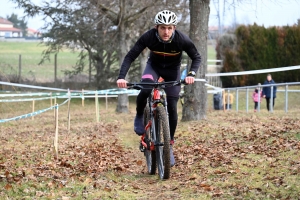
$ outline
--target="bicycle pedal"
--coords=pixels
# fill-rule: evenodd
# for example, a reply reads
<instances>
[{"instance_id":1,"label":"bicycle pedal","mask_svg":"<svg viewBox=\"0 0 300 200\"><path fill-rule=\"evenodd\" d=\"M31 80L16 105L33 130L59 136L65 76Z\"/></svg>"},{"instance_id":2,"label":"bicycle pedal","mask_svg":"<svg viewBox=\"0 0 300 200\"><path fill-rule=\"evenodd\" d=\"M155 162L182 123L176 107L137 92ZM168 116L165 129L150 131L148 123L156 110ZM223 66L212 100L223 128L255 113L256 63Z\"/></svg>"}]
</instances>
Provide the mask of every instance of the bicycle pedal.
<instances>
[{"instance_id":1,"label":"bicycle pedal","mask_svg":"<svg viewBox=\"0 0 300 200\"><path fill-rule=\"evenodd\" d=\"M139 148L141 152L145 152L145 148L140 142L140 144Z\"/></svg>"}]
</instances>

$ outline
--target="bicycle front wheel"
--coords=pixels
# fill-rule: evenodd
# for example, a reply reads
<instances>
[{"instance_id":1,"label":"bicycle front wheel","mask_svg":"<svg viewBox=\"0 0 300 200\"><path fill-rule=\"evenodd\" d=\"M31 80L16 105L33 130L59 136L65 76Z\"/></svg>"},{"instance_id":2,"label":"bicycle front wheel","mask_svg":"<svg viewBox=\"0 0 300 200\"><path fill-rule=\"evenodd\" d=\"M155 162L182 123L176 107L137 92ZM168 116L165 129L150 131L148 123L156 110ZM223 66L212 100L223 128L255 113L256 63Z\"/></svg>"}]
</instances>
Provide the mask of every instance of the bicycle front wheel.
<instances>
[{"instance_id":1,"label":"bicycle front wheel","mask_svg":"<svg viewBox=\"0 0 300 200\"><path fill-rule=\"evenodd\" d=\"M152 136L151 138L150 131L150 126L146 131L145 141L147 144L147 149L145 149L144 154L146 158L147 169L149 174L152 175L154 175L156 171L156 156L155 151L151 150L150 147L152 141L151 140ZM149 106L146 106L144 110L144 125L146 126L148 123L150 119L150 110Z\"/></svg>"},{"instance_id":2,"label":"bicycle front wheel","mask_svg":"<svg viewBox=\"0 0 300 200\"><path fill-rule=\"evenodd\" d=\"M170 176L170 167L171 169L170 160L170 134L169 127L166 110L163 106L157 106L156 110L155 119L155 127L156 141L155 145L156 157L158 172L160 179L168 179Z\"/></svg>"}]
</instances>

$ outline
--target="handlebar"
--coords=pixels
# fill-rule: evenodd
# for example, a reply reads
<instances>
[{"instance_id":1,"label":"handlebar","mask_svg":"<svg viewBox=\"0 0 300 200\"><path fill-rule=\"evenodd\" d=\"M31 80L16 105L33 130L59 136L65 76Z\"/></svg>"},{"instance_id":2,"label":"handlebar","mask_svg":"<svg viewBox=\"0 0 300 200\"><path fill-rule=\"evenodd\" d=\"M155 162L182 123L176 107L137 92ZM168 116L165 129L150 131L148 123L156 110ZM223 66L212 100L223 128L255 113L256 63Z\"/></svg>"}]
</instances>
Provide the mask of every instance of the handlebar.
<instances>
[{"instance_id":1,"label":"handlebar","mask_svg":"<svg viewBox=\"0 0 300 200\"><path fill-rule=\"evenodd\" d=\"M187 84L185 82L185 80L180 80L178 81L159 82L147 82L131 83L127 83L128 88L130 88L140 90L144 88L143 86L151 86L155 88L159 87L163 88L170 87L183 84Z\"/></svg>"}]
</instances>

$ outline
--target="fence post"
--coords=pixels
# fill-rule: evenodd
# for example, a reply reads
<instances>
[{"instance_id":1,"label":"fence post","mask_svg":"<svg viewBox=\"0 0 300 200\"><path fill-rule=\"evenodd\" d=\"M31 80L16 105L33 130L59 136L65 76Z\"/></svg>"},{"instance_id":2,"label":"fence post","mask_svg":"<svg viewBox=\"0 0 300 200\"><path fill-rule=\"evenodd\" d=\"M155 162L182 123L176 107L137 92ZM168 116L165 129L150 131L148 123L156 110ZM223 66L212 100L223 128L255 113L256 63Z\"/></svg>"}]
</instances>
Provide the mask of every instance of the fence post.
<instances>
[{"instance_id":1,"label":"fence post","mask_svg":"<svg viewBox=\"0 0 300 200\"><path fill-rule=\"evenodd\" d=\"M229 94L230 90L228 88L227 93L227 107L226 105L227 109L228 111L229 109L229 103L230 105L229 100Z\"/></svg>"},{"instance_id":2,"label":"fence post","mask_svg":"<svg viewBox=\"0 0 300 200\"><path fill-rule=\"evenodd\" d=\"M54 108L55 112L55 133L54 142L55 158L58 159L58 104L55 104L55 110Z\"/></svg>"},{"instance_id":3,"label":"fence post","mask_svg":"<svg viewBox=\"0 0 300 200\"><path fill-rule=\"evenodd\" d=\"M269 104L269 108L270 112L273 112L273 84L271 87L271 94Z\"/></svg>"},{"instance_id":4,"label":"fence post","mask_svg":"<svg viewBox=\"0 0 300 200\"><path fill-rule=\"evenodd\" d=\"M57 86L57 54L55 54L54 57L54 84L56 88Z\"/></svg>"},{"instance_id":5,"label":"fence post","mask_svg":"<svg viewBox=\"0 0 300 200\"><path fill-rule=\"evenodd\" d=\"M21 71L22 66L21 62L22 64L21 60L22 62L21 55L20 53L19 58L19 75L18 80L19 78L19 83L21 83Z\"/></svg>"},{"instance_id":6,"label":"fence post","mask_svg":"<svg viewBox=\"0 0 300 200\"><path fill-rule=\"evenodd\" d=\"M249 89L247 86L246 91L246 111L248 114L248 110L249 98Z\"/></svg>"},{"instance_id":7,"label":"fence post","mask_svg":"<svg viewBox=\"0 0 300 200\"><path fill-rule=\"evenodd\" d=\"M68 100L69 98L68 105L68 133L70 130L70 108L71 94L69 88L68 91Z\"/></svg>"},{"instance_id":8,"label":"fence post","mask_svg":"<svg viewBox=\"0 0 300 200\"><path fill-rule=\"evenodd\" d=\"M32 103L32 113L34 113L35 107L35 100L33 100ZM32 120L34 120L34 116L32 116Z\"/></svg>"},{"instance_id":9,"label":"fence post","mask_svg":"<svg viewBox=\"0 0 300 200\"><path fill-rule=\"evenodd\" d=\"M56 102L56 95L54 98L54 105L58 104ZM56 112L54 109L54 117Z\"/></svg>"},{"instance_id":10,"label":"fence post","mask_svg":"<svg viewBox=\"0 0 300 200\"><path fill-rule=\"evenodd\" d=\"M82 89L82 107L84 107L84 89Z\"/></svg>"},{"instance_id":11,"label":"fence post","mask_svg":"<svg viewBox=\"0 0 300 200\"><path fill-rule=\"evenodd\" d=\"M288 110L288 86L286 82L285 89L285 111L287 114Z\"/></svg>"},{"instance_id":12,"label":"fence post","mask_svg":"<svg viewBox=\"0 0 300 200\"><path fill-rule=\"evenodd\" d=\"M50 107L52 107L52 92L50 92Z\"/></svg>"},{"instance_id":13,"label":"fence post","mask_svg":"<svg viewBox=\"0 0 300 200\"><path fill-rule=\"evenodd\" d=\"M236 110L238 113L238 94L239 90L237 88L236 90Z\"/></svg>"},{"instance_id":14,"label":"fence post","mask_svg":"<svg viewBox=\"0 0 300 200\"><path fill-rule=\"evenodd\" d=\"M96 122L99 122L99 112L98 97L98 93L96 89L95 94L95 103L96 117Z\"/></svg>"},{"instance_id":15,"label":"fence post","mask_svg":"<svg viewBox=\"0 0 300 200\"><path fill-rule=\"evenodd\" d=\"M105 95L106 103L106 111L108 108L108 100L107 91Z\"/></svg>"},{"instance_id":16,"label":"fence post","mask_svg":"<svg viewBox=\"0 0 300 200\"><path fill-rule=\"evenodd\" d=\"M258 95L259 93L258 98L258 106L257 111L260 112L261 102L261 92L262 92L259 84L258 86Z\"/></svg>"}]
</instances>

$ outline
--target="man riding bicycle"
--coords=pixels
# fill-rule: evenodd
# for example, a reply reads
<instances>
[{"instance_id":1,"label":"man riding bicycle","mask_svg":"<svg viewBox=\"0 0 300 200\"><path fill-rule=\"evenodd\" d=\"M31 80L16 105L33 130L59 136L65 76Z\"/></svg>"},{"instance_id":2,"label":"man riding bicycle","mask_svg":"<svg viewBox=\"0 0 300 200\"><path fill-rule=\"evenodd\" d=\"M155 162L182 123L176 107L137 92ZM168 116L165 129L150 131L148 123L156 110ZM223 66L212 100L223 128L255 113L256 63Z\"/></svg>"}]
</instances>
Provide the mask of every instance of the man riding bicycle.
<instances>
[{"instance_id":1,"label":"man riding bicycle","mask_svg":"<svg viewBox=\"0 0 300 200\"><path fill-rule=\"evenodd\" d=\"M194 78L201 62L201 57L191 39L180 31L176 30L176 26L178 22L177 17L175 13L167 10L162 11L157 13L154 20L156 26L142 35L125 57L121 66L117 82L119 88L127 88L127 82L125 78L131 64L146 47L150 50L150 55L145 69L142 75L141 82L156 82L161 76L166 81L176 81L180 79L180 69L182 57L182 52L185 51L191 59L192 61L190 69L185 80L186 84L194 84ZM170 139L171 139L170 144L174 145L174 136L178 121L177 106L179 95L181 89L180 85L164 88L167 96L167 106L169 117ZM147 99L151 92L151 88L146 88L141 90L136 100L136 115L134 121L134 131L139 135L143 135L145 132L145 128L143 122L143 114ZM175 165L175 161L172 148L170 150L170 158L171 166Z\"/></svg>"}]
</instances>

